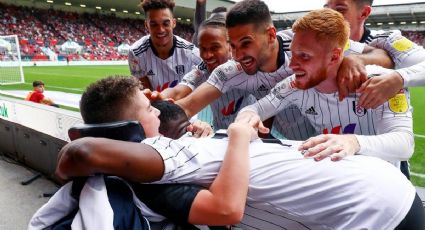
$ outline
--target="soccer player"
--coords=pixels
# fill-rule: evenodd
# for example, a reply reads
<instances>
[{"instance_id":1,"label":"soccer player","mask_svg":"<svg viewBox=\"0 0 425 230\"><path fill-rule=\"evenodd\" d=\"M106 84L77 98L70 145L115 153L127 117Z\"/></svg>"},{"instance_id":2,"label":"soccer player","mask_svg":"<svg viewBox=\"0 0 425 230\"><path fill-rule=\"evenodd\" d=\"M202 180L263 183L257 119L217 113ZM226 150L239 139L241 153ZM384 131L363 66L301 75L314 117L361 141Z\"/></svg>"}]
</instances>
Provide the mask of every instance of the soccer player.
<instances>
[{"instance_id":1,"label":"soccer player","mask_svg":"<svg viewBox=\"0 0 425 230\"><path fill-rule=\"evenodd\" d=\"M198 87L188 96L176 102L183 108L189 117L194 115L206 106L231 89L238 89L243 90L253 95L258 99L266 96L277 83L293 73L288 65L291 55L289 50L289 46L292 40L292 34L285 31L276 33L276 29L273 25L269 10L267 6L264 2L257 0L245 0L235 4L230 10L226 18L226 25L228 32L230 44L232 48L234 60L230 60L224 64L219 66L211 73L207 82L202 84ZM283 134L287 138L295 140L304 140L316 134L316 132L296 107L290 107L277 115L273 125L279 133ZM365 45L358 46L353 42L347 52L356 53L361 53ZM377 59L385 66L384 62L391 63L389 58L382 57ZM365 56L357 55L361 58L369 58L369 56ZM356 68L353 72L357 72Z\"/></svg>"},{"instance_id":2,"label":"soccer player","mask_svg":"<svg viewBox=\"0 0 425 230\"><path fill-rule=\"evenodd\" d=\"M358 91L362 93L359 99L359 105L365 108L376 108L395 95L403 88L415 86L425 86L425 51L423 47L414 43L403 36L399 30L395 30L386 32L370 30L365 26L365 22L371 13L372 9L373 0L327 0L325 6L340 12L350 24L350 39L371 45L378 48L385 49L390 55L395 63L396 70L381 76L377 76L366 81ZM347 95L347 89L350 88L353 93L359 84L348 84L345 88L340 87L340 97L341 99Z\"/></svg>"},{"instance_id":3,"label":"soccer player","mask_svg":"<svg viewBox=\"0 0 425 230\"><path fill-rule=\"evenodd\" d=\"M188 95L201 84L206 82L212 71L218 66L231 59L231 49L227 37L227 31L225 25L225 18L226 8L220 7L213 10L213 13L207 20L203 22L199 28L199 42L200 54L203 61L184 76L182 80L176 87L167 89L161 93L164 98L172 98L178 100ZM213 116L213 125L214 129L226 129L235 119L239 109L256 101L255 97L240 89L232 89L222 95L210 104Z\"/></svg>"},{"instance_id":4,"label":"soccer player","mask_svg":"<svg viewBox=\"0 0 425 230\"><path fill-rule=\"evenodd\" d=\"M229 224L236 223L244 229L332 229L391 229L412 222L410 218L413 214L424 215L421 204L411 183L397 170L389 164L379 159L365 156L353 156L348 159L337 162L326 160L318 162L304 158L291 143L267 144L257 140L249 144L251 139L256 133L254 129L241 123L233 123L228 130L229 139L212 139L208 138L196 139L186 137L174 140L159 135L158 128L160 124L157 111L151 107L149 101L139 89L137 82L131 78L118 78L112 81L103 79L93 85L93 92L108 91L115 92L117 86L124 84L129 85L128 96L125 100L133 103L119 103L125 116L118 119L139 120L148 138L141 143L134 143L96 138L82 138L68 144L61 151L56 172L60 178L66 180L72 177L104 173L119 176L128 180L140 182L159 181L163 183L195 183L209 188L197 193L190 209L189 222L201 224ZM415 223L417 228L424 226L422 216ZM101 114L102 107L92 107L94 114Z\"/></svg>"},{"instance_id":5,"label":"soccer player","mask_svg":"<svg viewBox=\"0 0 425 230\"><path fill-rule=\"evenodd\" d=\"M173 17L173 9L175 5L174 0L145 0L140 4L146 14L145 25L150 34L143 37L131 46L128 57L129 65L131 74L142 82L144 88L160 92L166 88L173 87L178 83L185 74L191 70L192 66L199 64L201 60L199 57L199 50L192 44L173 34L173 30L176 25L176 21Z\"/></svg>"},{"instance_id":6,"label":"soccer player","mask_svg":"<svg viewBox=\"0 0 425 230\"><path fill-rule=\"evenodd\" d=\"M279 83L272 89L271 93L251 106L243 108L238 116L237 120L252 121L264 120L273 115L287 106L296 105L311 122L317 131L324 134L309 139L299 148L306 151L305 156L320 160L330 155L332 160L338 160L346 156L357 154L376 156L400 167L400 161L408 160L413 153L414 145L411 108L407 88L401 92L387 102L376 109L365 109L358 105L359 94L350 94L343 101L339 101L338 96L337 71L342 62L343 56L343 50L349 35L349 27L342 15L331 9L315 10L294 22L293 29L295 35L291 45L292 57L290 65L295 74ZM377 66L367 66L368 72L372 77L390 71ZM264 130L260 122L260 128Z\"/></svg>"}]
</instances>

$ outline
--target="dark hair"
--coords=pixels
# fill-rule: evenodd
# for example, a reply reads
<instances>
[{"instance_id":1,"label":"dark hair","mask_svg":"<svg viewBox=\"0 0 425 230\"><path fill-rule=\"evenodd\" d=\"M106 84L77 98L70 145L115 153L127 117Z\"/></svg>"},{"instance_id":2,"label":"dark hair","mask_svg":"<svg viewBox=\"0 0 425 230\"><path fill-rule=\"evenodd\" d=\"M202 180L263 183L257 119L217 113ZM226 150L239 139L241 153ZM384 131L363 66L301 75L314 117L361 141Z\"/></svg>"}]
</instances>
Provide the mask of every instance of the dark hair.
<instances>
[{"instance_id":1,"label":"dark hair","mask_svg":"<svg viewBox=\"0 0 425 230\"><path fill-rule=\"evenodd\" d=\"M177 120L183 117L183 118L188 119L188 118L186 114L182 108L176 104L173 103L168 101L152 101L151 105L161 111L159 116L160 122L159 132L163 134L167 132L170 128L171 129L176 127L170 127L170 126L169 122L173 120Z\"/></svg>"},{"instance_id":2,"label":"dark hair","mask_svg":"<svg viewBox=\"0 0 425 230\"><path fill-rule=\"evenodd\" d=\"M353 0L357 5L358 6L360 7L366 5L372 6L373 4L373 0Z\"/></svg>"},{"instance_id":3,"label":"dark hair","mask_svg":"<svg viewBox=\"0 0 425 230\"><path fill-rule=\"evenodd\" d=\"M42 85L46 85L40 80L35 80L35 82L34 80L32 84L34 88L35 87Z\"/></svg>"},{"instance_id":4,"label":"dark hair","mask_svg":"<svg viewBox=\"0 0 425 230\"><path fill-rule=\"evenodd\" d=\"M83 119L86 124L93 124L118 121L121 120L121 115L124 110L132 100L136 92L142 89L140 82L135 77L121 76L111 76L95 82L88 86L86 90L82 95L80 102L80 111Z\"/></svg>"},{"instance_id":5,"label":"dark hair","mask_svg":"<svg viewBox=\"0 0 425 230\"><path fill-rule=\"evenodd\" d=\"M211 10L212 14L217 13L223 13L227 12L227 8L223 6L221 6L214 8L212 11Z\"/></svg>"},{"instance_id":6,"label":"dark hair","mask_svg":"<svg viewBox=\"0 0 425 230\"><path fill-rule=\"evenodd\" d=\"M175 1L173 0L142 0L140 4L139 3L139 7L143 8L145 15L151 10L164 9L169 9L173 14L173 10L175 6Z\"/></svg>"},{"instance_id":7,"label":"dark hair","mask_svg":"<svg viewBox=\"0 0 425 230\"><path fill-rule=\"evenodd\" d=\"M226 27L229 28L239 25L254 24L258 27L263 27L272 23L271 15L267 6L263 1L257 0L244 0L235 4L230 10L227 15L226 20Z\"/></svg>"},{"instance_id":8,"label":"dark hair","mask_svg":"<svg viewBox=\"0 0 425 230\"><path fill-rule=\"evenodd\" d=\"M205 27L221 27L225 28L226 24L225 25L226 19L226 15L227 9L224 7L218 7L216 8L215 8L209 18L202 22L199 29L200 30Z\"/></svg>"}]
</instances>

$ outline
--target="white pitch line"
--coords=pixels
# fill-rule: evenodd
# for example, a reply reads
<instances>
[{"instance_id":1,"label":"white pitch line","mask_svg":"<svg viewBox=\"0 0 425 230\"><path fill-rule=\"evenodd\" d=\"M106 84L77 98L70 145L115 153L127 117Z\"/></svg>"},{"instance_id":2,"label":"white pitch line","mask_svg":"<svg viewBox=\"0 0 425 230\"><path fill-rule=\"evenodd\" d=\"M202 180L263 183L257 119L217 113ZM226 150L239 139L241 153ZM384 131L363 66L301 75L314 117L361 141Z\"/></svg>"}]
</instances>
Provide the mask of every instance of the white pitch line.
<instances>
[{"instance_id":1,"label":"white pitch line","mask_svg":"<svg viewBox=\"0 0 425 230\"><path fill-rule=\"evenodd\" d=\"M418 177L425 178L425 174L416 173L412 172L410 172L410 176L411 175Z\"/></svg>"},{"instance_id":2,"label":"white pitch line","mask_svg":"<svg viewBox=\"0 0 425 230\"><path fill-rule=\"evenodd\" d=\"M425 135L415 134L414 135L415 137L424 138L425 138Z\"/></svg>"}]
</instances>

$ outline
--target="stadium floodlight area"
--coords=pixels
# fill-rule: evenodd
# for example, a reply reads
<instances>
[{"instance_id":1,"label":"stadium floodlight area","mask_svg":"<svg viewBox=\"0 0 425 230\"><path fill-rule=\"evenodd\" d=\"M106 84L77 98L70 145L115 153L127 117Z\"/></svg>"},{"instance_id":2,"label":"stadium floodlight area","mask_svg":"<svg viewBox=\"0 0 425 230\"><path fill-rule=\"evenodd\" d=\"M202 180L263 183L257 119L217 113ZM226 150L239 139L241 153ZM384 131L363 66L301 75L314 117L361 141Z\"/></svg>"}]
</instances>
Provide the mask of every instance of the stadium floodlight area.
<instances>
[{"instance_id":1,"label":"stadium floodlight area","mask_svg":"<svg viewBox=\"0 0 425 230\"><path fill-rule=\"evenodd\" d=\"M0 35L0 85L24 83L24 77L22 65L20 52L19 43L17 35Z\"/></svg>"}]
</instances>

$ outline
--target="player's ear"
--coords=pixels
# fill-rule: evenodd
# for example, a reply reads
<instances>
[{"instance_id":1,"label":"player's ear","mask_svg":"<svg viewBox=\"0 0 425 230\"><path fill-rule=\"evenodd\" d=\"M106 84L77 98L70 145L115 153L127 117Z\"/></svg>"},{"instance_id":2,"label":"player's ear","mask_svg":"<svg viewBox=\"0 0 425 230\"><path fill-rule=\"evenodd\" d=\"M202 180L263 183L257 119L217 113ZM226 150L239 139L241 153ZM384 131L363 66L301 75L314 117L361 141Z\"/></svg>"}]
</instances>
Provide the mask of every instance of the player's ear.
<instances>
[{"instance_id":1,"label":"player's ear","mask_svg":"<svg viewBox=\"0 0 425 230\"><path fill-rule=\"evenodd\" d=\"M337 47L332 50L331 63L338 63L340 59L343 54L343 49L338 47Z\"/></svg>"},{"instance_id":2,"label":"player's ear","mask_svg":"<svg viewBox=\"0 0 425 230\"><path fill-rule=\"evenodd\" d=\"M144 24L144 25L147 31L149 31L147 19L146 21L145 19Z\"/></svg>"},{"instance_id":3,"label":"player's ear","mask_svg":"<svg viewBox=\"0 0 425 230\"><path fill-rule=\"evenodd\" d=\"M276 38L276 28L273 26L271 25L267 27L266 30L266 31L268 38L269 43L273 44L275 42Z\"/></svg>"},{"instance_id":4,"label":"player's ear","mask_svg":"<svg viewBox=\"0 0 425 230\"><path fill-rule=\"evenodd\" d=\"M176 26L176 20L174 17L172 20L172 28L174 29Z\"/></svg>"},{"instance_id":5,"label":"player's ear","mask_svg":"<svg viewBox=\"0 0 425 230\"><path fill-rule=\"evenodd\" d=\"M361 18L365 20L368 18L371 13L372 9L371 6L367 5L363 6L361 13Z\"/></svg>"}]
</instances>

